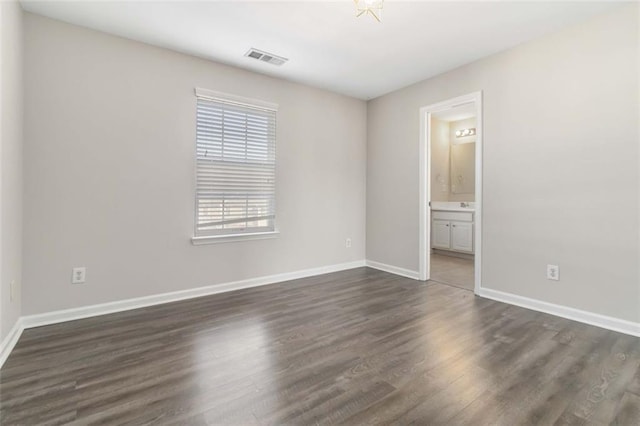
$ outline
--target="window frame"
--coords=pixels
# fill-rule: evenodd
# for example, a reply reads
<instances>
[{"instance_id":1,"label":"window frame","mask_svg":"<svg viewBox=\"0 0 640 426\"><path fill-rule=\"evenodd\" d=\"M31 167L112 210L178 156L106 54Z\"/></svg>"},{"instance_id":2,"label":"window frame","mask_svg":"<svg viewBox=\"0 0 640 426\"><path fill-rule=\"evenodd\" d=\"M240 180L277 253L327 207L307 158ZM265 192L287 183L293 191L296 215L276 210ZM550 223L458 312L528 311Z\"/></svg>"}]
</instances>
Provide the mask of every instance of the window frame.
<instances>
[{"instance_id":1,"label":"window frame","mask_svg":"<svg viewBox=\"0 0 640 426\"><path fill-rule=\"evenodd\" d=\"M261 100L248 98L196 87L195 91L195 118L196 122L194 144L194 188L193 192L194 208L194 216L192 244L197 245L239 241L276 238L279 234L277 224L276 205L277 183L276 177L277 157L276 153L277 141L277 120L278 104ZM250 231L223 230L223 232L210 234L198 234L198 227L199 214L198 205L198 138L197 134L198 104L199 99L226 104L237 107L269 111L274 114L274 132L273 141L274 157L273 161L274 173L273 198L273 229L252 231L258 228L244 228Z\"/></svg>"}]
</instances>

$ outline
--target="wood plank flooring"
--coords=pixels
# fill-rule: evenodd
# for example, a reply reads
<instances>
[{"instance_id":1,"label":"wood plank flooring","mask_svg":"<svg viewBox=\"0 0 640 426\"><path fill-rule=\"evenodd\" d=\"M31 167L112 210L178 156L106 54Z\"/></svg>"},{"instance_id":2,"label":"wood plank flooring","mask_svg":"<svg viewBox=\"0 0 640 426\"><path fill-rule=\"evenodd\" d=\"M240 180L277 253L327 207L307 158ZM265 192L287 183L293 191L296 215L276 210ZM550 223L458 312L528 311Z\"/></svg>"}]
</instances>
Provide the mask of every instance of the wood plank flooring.
<instances>
[{"instance_id":1,"label":"wood plank flooring","mask_svg":"<svg viewBox=\"0 0 640 426\"><path fill-rule=\"evenodd\" d=\"M26 330L0 373L0 424L5 425L73 424L290 425L325 424L542 425L640 425L640 339L474 296L472 292L432 282L423 283L366 268L353 270L44 327Z\"/></svg>"},{"instance_id":2,"label":"wood plank flooring","mask_svg":"<svg viewBox=\"0 0 640 426\"><path fill-rule=\"evenodd\" d=\"M472 291L474 290L474 260L455 257L436 253L432 253L430 257L431 264L430 275L432 281L436 281L440 283L447 284Z\"/></svg>"}]
</instances>

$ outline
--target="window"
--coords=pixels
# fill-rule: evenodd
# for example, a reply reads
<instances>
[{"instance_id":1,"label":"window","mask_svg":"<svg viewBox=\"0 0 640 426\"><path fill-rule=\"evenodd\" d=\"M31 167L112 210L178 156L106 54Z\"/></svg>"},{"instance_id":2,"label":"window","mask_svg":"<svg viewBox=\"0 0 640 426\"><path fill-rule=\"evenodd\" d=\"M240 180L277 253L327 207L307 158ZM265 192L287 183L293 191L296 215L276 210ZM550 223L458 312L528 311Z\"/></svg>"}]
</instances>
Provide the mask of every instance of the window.
<instances>
[{"instance_id":1,"label":"window","mask_svg":"<svg viewBox=\"0 0 640 426\"><path fill-rule=\"evenodd\" d=\"M263 234L275 232L275 145L277 105L217 93L202 89L196 89L197 107L196 150L196 207L195 240L199 238Z\"/></svg>"}]
</instances>

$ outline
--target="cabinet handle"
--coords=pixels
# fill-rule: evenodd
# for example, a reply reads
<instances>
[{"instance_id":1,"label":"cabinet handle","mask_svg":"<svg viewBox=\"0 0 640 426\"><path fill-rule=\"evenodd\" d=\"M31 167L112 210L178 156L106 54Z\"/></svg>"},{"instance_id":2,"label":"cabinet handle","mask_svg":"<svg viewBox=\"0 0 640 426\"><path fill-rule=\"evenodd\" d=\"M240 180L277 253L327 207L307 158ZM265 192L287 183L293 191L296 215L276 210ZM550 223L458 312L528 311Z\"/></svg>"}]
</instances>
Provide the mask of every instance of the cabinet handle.
<instances>
[{"instance_id":1,"label":"cabinet handle","mask_svg":"<svg viewBox=\"0 0 640 426\"><path fill-rule=\"evenodd\" d=\"M452 225L452 227L456 227L456 225Z\"/></svg>"},{"instance_id":2,"label":"cabinet handle","mask_svg":"<svg viewBox=\"0 0 640 426\"><path fill-rule=\"evenodd\" d=\"M446 227L449 227L449 224L446 224Z\"/></svg>"}]
</instances>

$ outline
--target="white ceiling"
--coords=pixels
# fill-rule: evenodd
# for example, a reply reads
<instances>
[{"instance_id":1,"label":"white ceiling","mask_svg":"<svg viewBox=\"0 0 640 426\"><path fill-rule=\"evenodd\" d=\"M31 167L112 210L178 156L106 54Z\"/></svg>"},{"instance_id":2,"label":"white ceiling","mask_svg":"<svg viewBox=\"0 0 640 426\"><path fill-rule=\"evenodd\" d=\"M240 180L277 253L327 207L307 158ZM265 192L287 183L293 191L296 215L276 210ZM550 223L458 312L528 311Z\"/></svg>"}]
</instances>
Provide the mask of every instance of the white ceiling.
<instances>
[{"instance_id":1,"label":"white ceiling","mask_svg":"<svg viewBox=\"0 0 640 426\"><path fill-rule=\"evenodd\" d=\"M75 24L266 74L323 88L362 99L370 99L495 53L606 11L620 4L613 2L442 2L385 0L382 24L367 16L356 18L353 1L290 1L286 2L246 1L171 1L167 2L143 1L100 2L92 1L34 1L22 0L24 10ZM289 62L279 68L244 56L250 46L288 58Z\"/></svg>"}]
</instances>

